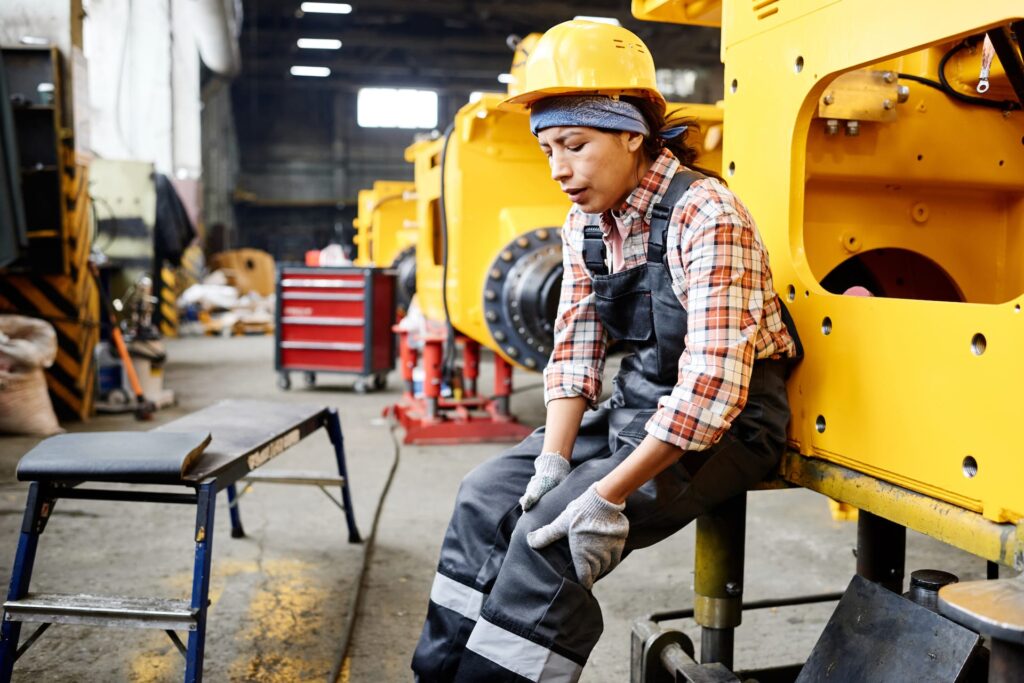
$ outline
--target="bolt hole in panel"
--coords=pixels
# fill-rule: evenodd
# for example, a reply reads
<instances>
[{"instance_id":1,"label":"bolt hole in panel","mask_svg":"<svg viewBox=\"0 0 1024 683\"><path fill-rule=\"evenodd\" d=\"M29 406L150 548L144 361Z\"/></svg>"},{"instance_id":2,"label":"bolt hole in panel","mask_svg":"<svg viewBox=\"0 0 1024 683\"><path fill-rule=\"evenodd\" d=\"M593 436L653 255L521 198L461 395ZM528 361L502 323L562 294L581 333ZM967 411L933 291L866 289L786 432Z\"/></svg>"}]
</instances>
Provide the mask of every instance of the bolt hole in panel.
<instances>
[{"instance_id":1,"label":"bolt hole in panel","mask_svg":"<svg viewBox=\"0 0 1024 683\"><path fill-rule=\"evenodd\" d=\"M972 478L976 476L978 472L978 464L976 460L973 456L968 455L963 459L962 466L962 470L965 477Z\"/></svg>"}]
</instances>

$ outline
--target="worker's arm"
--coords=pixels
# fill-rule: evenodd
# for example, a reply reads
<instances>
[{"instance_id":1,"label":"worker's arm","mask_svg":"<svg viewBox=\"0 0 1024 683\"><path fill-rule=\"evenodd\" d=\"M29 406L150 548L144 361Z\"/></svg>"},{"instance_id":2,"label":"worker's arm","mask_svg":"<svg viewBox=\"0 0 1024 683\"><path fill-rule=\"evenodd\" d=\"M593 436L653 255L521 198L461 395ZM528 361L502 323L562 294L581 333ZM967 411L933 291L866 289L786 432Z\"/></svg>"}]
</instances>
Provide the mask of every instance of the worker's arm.
<instances>
[{"instance_id":1,"label":"worker's arm","mask_svg":"<svg viewBox=\"0 0 1024 683\"><path fill-rule=\"evenodd\" d=\"M555 452L561 454L566 460L570 459L573 448L579 429L583 415L587 407L587 399L578 396L555 399L547 405L547 414L545 426L545 433L542 452Z\"/></svg>"},{"instance_id":2,"label":"worker's arm","mask_svg":"<svg viewBox=\"0 0 1024 683\"><path fill-rule=\"evenodd\" d=\"M623 503L629 495L645 483L679 460L684 452L679 448L648 435L630 456L597 483L596 492L610 502L616 504Z\"/></svg>"}]
</instances>

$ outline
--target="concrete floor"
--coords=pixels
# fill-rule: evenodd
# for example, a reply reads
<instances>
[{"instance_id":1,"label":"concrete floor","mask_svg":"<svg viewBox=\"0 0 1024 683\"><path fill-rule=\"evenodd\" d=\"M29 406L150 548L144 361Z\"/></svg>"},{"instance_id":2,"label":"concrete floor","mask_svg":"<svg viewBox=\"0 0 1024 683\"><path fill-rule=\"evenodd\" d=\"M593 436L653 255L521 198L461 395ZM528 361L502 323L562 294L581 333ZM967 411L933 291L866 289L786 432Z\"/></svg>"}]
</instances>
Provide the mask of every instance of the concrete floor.
<instances>
[{"instance_id":1,"label":"concrete floor","mask_svg":"<svg viewBox=\"0 0 1024 683\"><path fill-rule=\"evenodd\" d=\"M241 499L247 539L230 539L226 503L218 505L205 669L208 681L324 681L335 660L364 546L347 544L341 513L316 489L263 485ZM411 680L408 664L422 621L440 544L459 480L471 467L502 450L492 445L401 448L399 469L382 515L377 543L351 653L341 680L374 682ZM32 590L186 598L191 580L193 512L173 506L60 501L42 537ZM388 391L362 396L354 393L347 376L324 376L315 389L305 389L297 375L292 392L278 391L272 369L272 340L266 337L171 340L166 385L178 393L179 405L158 413L156 424L170 420L224 398L252 398L336 405L341 413L357 521L366 535L395 453L389 427L379 416L383 407L399 397L395 376ZM749 498L745 597L750 600L843 590L854 568L855 524L832 521L824 498L803 490L753 493ZM634 618L649 612L692 606L693 525L669 540L633 555L594 589L604 607L605 633L581 679L588 683L620 683L629 679L629 631ZM162 632L55 626L17 663L16 681L180 681L183 660ZM737 667L789 663L805 659L833 608L832 604L750 613L737 634ZM13 477L16 463L39 439L0 437L0 567L8 572L14 553L27 488ZM907 569L941 568L967 579L984 577L985 562L912 532L908 534ZM329 442L322 431L291 449L268 467L330 470L332 462ZM539 377L523 373L514 378L522 391L513 396L512 409L526 422L537 425L544 419ZM100 416L83 425L68 425L71 431L139 430L152 427L126 416Z\"/></svg>"}]
</instances>

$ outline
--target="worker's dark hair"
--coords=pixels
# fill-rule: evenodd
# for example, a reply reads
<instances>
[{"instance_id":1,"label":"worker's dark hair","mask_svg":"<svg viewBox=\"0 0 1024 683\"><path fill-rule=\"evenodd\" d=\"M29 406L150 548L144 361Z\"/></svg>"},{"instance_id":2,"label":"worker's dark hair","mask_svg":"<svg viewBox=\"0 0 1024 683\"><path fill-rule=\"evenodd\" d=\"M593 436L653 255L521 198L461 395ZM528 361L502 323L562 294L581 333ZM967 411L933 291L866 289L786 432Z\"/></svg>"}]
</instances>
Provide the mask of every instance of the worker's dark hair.
<instances>
[{"instance_id":1,"label":"worker's dark hair","mask_svg":"<svg viewBox=\"0 0 1024 683\"><path fill-rule=\"evenodd\" d=\"M651 160L656 159L663 148L669 149L683 165L705 175L716 178L725 184L725 181L717 172L694 165L699 153L697 146L691 146L688 141L701 141L701 129L697 120L691 117L687 117L678 111L667 116L661 112L657 104L650 100L625 96L620 98L639 108L652 132L644 141L644 151ZM663 130L684 125L688 127L684 134L671 139L660 138L656 133Z\"/></svg>"}]
</instances>

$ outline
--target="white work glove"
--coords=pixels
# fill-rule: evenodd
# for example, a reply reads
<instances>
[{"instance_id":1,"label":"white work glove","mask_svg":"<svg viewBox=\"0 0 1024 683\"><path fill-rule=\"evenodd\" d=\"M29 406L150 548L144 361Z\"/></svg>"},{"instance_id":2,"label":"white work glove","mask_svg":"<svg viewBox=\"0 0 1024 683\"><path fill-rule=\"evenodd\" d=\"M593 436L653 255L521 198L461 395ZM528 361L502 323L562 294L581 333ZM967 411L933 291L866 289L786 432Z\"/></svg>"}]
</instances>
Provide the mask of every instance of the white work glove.
<instances>
[{"instance_id":1,"label":"white work glove","mask_svg":"<svg viewBox=\"0 0 1024 683\"><path fill-rule=\"evenodd\" d=\"M626 504L613 504L597 494L595 482L581 495L568 504L564 511L551 523L528 534L527 542L534 549L543 548L560 539L567 537L575 570L581 586L589 590L596 579L613 568L620 562L629 528L629 521L622 512Z\"/></svg>"},{"instance_id":2,"label":"white work glove","mask_svg":"<svg viewBox=\"0 0 1024 683\"><path fill-rule=\"evenodd\" d=\"M570 471L570 462L560 454L555 452L543 452L535 460L535 473L528 483L525 492L519 501L524 511L528 510L532 507L547 493L563 481L568 475Z\"/></svg>"}]
</instances>

